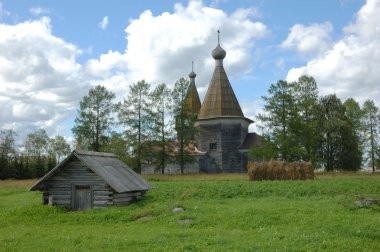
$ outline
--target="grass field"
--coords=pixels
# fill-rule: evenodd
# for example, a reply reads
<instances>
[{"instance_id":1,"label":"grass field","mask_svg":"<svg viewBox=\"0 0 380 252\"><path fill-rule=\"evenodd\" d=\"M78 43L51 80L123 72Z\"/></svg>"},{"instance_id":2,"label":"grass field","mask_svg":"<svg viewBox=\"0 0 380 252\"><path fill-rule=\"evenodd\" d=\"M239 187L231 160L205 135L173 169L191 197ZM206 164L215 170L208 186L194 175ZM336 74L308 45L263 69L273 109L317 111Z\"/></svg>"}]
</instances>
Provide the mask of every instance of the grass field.
<instances>
[{"instance_id":1,"label":"grass field","mask_svg":"<svg viewBox=\"0 0 380 252\"><path fill-rule=\"evenodd\" d=\"M315 181L281 181L249 182L245 174L217 175L155 176L146 177L157 188L147 193L143 200L128 206L89 210L82 212L71 212L64 209L42 205L41 192L27 192L28 187L36 181L0 181L0 251L177 251L380 251L380 206L361 207L354 204L356 198L341 193L357 194L380 199L380 175L344 173L320 174ZM174 207L182 207L186 211L179 213L171 212Z\"/></svg>"}]
</instances>

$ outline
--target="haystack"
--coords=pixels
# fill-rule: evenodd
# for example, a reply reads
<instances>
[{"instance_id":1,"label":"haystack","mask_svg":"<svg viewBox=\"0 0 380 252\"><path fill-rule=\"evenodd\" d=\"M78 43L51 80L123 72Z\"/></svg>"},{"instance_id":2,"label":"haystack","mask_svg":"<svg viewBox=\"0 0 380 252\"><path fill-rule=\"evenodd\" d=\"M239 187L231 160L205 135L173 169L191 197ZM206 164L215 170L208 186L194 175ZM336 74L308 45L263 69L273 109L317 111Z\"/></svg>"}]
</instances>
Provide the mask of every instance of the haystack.
<instances>
[{"instance_id":1,"label":"haystack","mask_svg":"<svg viewBox=\"0 0 380 252\"><path fill-rule=\"evenodd\" d=\"M272 161L259 163L249 162L247 166L248 173L247 173L250 180L297 180L314 179L314 169L311 162L301 162L299 161L288 163L284 161L278 161L270 160Z\"/></svg>"}]
</instances>

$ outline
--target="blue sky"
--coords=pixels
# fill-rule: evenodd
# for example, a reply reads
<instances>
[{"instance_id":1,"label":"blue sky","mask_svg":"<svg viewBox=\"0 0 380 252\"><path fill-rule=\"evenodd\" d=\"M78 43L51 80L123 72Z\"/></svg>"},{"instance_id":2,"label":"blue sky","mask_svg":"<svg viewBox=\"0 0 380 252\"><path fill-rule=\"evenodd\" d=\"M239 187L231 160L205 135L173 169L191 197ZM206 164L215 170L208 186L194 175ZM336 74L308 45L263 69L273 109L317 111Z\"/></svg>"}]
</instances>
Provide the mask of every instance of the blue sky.
<instances>
[{"instance_id":1,"label":"blue sky","mask_svg":"<svg viewBox=\"0 0 380 252\"><path fill-rule=\"evenodd\" d=\"M144 78L154 86L163 82L172 85L175 80L188 74L191 69L191 61L195 61L194 70L198 74L196 82L202 99L206 91L214 68L211 51L217 44L216 30L221 29L221 45L227 52L225 67L231 83L246 116L253 119L262 109L261 95L265 95L270 84L280 79L295 80L302 74L309 74L316 78L321 94L335 93L342 99L353 97L362 103L366 99L371 99L380 104L378 63L380 59L380 0L244 0L196 1L156 1L152 0L132 1L111 0L107 1L22 1L0 0L0 107L0 128L12 128L18 132L28 133L39 127L47 129L50 135L60 134L70 138L73 122L79 102L91 86L102 84L116 93L119 100L123 99L129 84Z\"/></svg>"}]
</instances>

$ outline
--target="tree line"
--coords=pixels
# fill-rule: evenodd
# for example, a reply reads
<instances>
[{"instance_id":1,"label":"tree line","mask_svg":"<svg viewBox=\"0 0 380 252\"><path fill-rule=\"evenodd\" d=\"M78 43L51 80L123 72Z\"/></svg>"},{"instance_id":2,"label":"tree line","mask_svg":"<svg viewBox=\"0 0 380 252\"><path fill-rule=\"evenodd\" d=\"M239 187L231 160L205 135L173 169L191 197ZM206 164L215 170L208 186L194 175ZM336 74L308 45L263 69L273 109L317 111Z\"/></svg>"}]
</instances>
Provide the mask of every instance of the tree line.
<instances>
[{"instance_id":1,"label":"tree line","mask_svg":"<svg viewBox=\"0 0 380 252\"><path fill-rule=\"evenodd\" d=\"M115 94L108 90L104 86L98 85L90 89L88 94L80 102L80 107L72 130L76 141L76 148L86 150L110 152L117 154L120 158L137 172L141 172L143 162L153 163L164 174L164 168L168 162L175 162L179 164L182 172L185 164L193 161L186 148L192 139L196 117L185 105L186 94L190 84L188 80L181 78L174 85L172 89L165 84L161 84L152 89L150 84L143 80L133 83L130 87L124 99L120 102L115 103ZM177 141L175 145L171 144Z\"/></svg>"},{"instance_id":2,"label":"tree line","mask_svg":"<svg viewBox=\"0 0 380 252\"><path fill-rule=\"evenodd\" d=\"M311 160L316 167L323 168L328 171L337 170L351 170L355 171L366 165L370 165L373 171L380 165L380 116L379 109L372 100L366 100L362 106L353 98L349 98L343 102L334 94L319 96L317 84L312 76L301 76L298 81L292 82L281 80L270 85L267 96L262 97L265 103L263 111L258 117L258 124L262 131L261 145L251 150L250 154L255 159L260 161L264 160L277 159L289 161L303 160L307 161Z\"/></svg>"},{"instance_id":3,"label":"tree line","mask_svg":"<svg viewBox=\"0 0 380 252\"><path fill-rule=\"evenodd\" d=\"M194 136L194 124L196 117L185 105L186 94L189 87L189 81L181 77L171 90L166 84L161 84L152 89L150 84L143 80L131 85L124 100L120 102L115 102L115 94L100 84L90 89L80 102L72 131L75 139L74 148L84 150L109 152L114 153L136 171L141 173L142 161L155 165L163 174L166 163L173 162L180 164L182 172L185 164L193 161L186 148ZM0 179L14 178L21 179L41 177L53 168L65 157L71 153L70 146L64 137L60 136L49 138L45 129L38 129L27 135L21 146L16 146L17 133L12 130L0 130ZM169 143L174 143L178 139L175 145Z\"/></svg>"},{"instance_id":4,"label":"tree line","mask_svg":"<svg viewBox=\"0 0 380 252\"><path fill-rule=\"evenodd\" d=\"M311 76L301 76L297 82L279 81L270 85L267 96L263 96L264 104L263 112L257 116L258 127L261 128L261 144L250 151L250 155L257 161L276 159L289 161L302 160L311 160L315 166L324 168L328 171L339 169L350 170L357 170L365 164L370 165L374 171L380 164L380 110L372 100L365 101L362 106L352 98L342 101L334 94L320 96L316 81ZM154 164L163 174L166 164L175 162L179 164L182 172L185 164L193 161L186 148L193 139L196 132L194 125L197 116L185 104L189 81L181 77L171 90L166 84L161 84L152 89L150 84L143 80L131 85L124 99L120 102L115 102L115 94L101 85L91 88L88 93L80 102L72 131L75 138L74 148L84 150L113 152L137 172L141 172L142 162ZM0 130L0 179L13 178L28 178L41 177L71 152L70 146L62 136L49 137L44 129L38 129L26 136L21 147L15 145L16 133L12 130Z\"/></svg>"},{"instance_id":5,"label":"tree line","mask_svg":"<svg viewBox=\"0 0 380 252\"><path fill-rule=\"evenodd\" d=\"M0 179L6 179L10 178L23 179L41 177L53 168L65 157L70 153L70 146L63 136L56 136L50 139L44 129L37 129L33 132L27 135L21 146L17 146L16 141L17 133L10 129L5 130L0 130Z\"/></svg>"}]
</instances>

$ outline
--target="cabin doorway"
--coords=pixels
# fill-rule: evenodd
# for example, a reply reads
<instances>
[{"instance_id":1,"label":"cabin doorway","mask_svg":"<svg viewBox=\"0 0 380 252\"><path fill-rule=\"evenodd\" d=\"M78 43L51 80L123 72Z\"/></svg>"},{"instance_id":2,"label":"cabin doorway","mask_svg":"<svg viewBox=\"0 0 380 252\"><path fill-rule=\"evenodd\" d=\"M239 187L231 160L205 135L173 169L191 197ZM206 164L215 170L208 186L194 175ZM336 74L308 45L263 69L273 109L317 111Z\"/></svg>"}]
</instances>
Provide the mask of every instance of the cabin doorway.
<instances>
[{"instance_id":1,"label":"cabin doorway","mask_svg":"<svg viewBox=\"0 0 380 252\"><path fill-rule=\"evenodd\" d=\"M88 185L76 185L75 188L74 199L73 210L83 210L88 209L92 207L92 198L91 187Z\"/></svg>"}]
</instances>

